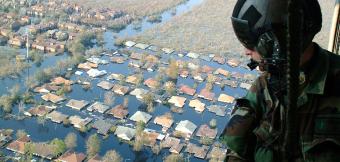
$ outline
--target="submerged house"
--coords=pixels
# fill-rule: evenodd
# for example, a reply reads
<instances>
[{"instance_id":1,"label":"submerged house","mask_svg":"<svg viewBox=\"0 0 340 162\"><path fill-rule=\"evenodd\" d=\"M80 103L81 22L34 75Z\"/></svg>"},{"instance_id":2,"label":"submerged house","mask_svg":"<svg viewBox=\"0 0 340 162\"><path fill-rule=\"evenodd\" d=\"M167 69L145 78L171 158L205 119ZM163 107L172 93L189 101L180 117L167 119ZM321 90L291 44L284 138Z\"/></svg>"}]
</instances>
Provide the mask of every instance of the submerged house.
<instances>
[{"instance_id":1,"label":"submerged house","mask_svg":"<svg viewBox=\"0 0 340 162\"><path fill-rule=\"evenodd\" d=\"M126 118L126 117L129 113L127 108L122 105L118 105L108 111L107 114L113 115L115 118L122 119Z\"/></svg>"},{"instance_id":2,"label":"submerged house","mask_svg":"<svg viewBox=\"0 0 340 162\"><path fill-rule=\"evenodd\" d=\"M161 50L167 54L170 54L174 52L174 50L169 48L162 48Z\"/></svg>"},{"instance_id":3,"label":"submerged house","mask_svg":"<svg viewBox=\"0 0 340 162\"><path fill-rule=\"evenodd\" d=\"M230 72L221 68L219 68L215 70L214 74L218 75L222 75L226 77L228 77L230 74Z\"/></svg>"},{"instance_id":4,"label":"submerged house","mask_svg":"<svg viewBox=\"0 0 340 162\"><path fill-rule=\"evenodd\" d=\"M220 94L219 98L218 96L218 101L226 103L233 103L234 101L234 97L224 94Z\"/></svg>"},{"instance_id":5,"label":"submerged house","mask_svg":"<svg viewBox=\"0 0 340 162\"><path fill-rule=\"evenodd\" d=\"M208 153L207 158L210 159L219 159L220 161L224 161L226 158L227 153L227 149L225 149L217 147L214 146L210 152Z\"/></svg>"},{"instance_id":6,"label":"submerged house","mask_svg":"<svg viewBox=\"0 0 340 162\"><path fill-rule=\"evenodd\" d=\"M136 46L135 47L139 48L144 50L148 48L150 45L142 43L138 43L134 45Z\"/></svg>"},{"instance_id":7,"label":"submerged house","mask_svg":"<svg viewBox=\"0 0 340 162\"><path fill-rule=\"evenodd\" d=\"M34 150L33 151L33 155L35 155L46 159L51 160L54 158L55 158L54 152L55 148L51 145L47 143L43 142L38 142L40 143L33 143Z\"/></svg>"},{"instance_id":8,"label":"submerged house","mask_svg":"<svg viewBox=\"0 0 340 162\"><path fill-rule=\"evenodd\" d=\"M106 90L110 90L113 86L113 83L106 81L102 81L98 83L97 86Z\"/></svg>"},{"instance_id":9,"label":"submerged house","mask_svg":"<svg viewBox=\"0 0 340 162\"><path fill-rule=\"evenodd\" d=\"M114 56L110 58L111 60L111 62L119 64L123 64L127 59L125 57L119 56Z\"/></svg>"},{"instance_id":10,"label":"submerged house","mask_svg":"<svg viewBox=\"0 0 340 162\"><path fill-rule=\"evenodd\" d=\"M101 102L96 102L94 103L88 107L87 106L87 110L92 112L95 111L102 113L105 113L109 108L110 107L106 105Z\"/></svg>"},{"instance_id":11,"label":"submerged house","mask_svg":"<svg viewBox=\"0 0 340 162\"><path fill-rule=\"evenodd\" d=\"M78 64L77 68L85 70L89 70L93 68L97 68L98 66L99 65L94 63L88 62L84 62L86 63L82 63Z\"/></svg>"},{"instance_id":12,"label":"submerged house","mask_svg":"<svg viewBox=\"0 0 340 162\"><path fill-rule=\"evenodd\" d=\"M214 93L209 91L210 90L204 89L202 89L200 93L199 92L198 97L208 100L213 101L214 99L215 94Z\"/></svg>"},{"instance_id":13,"label":"submerged house","mask_svg":"<svg viewBox=\"0 0 340 162\"><path fill-rule=\"evenodd\" d=\"M251 84L245 83L240 83L240 88L242 88L248 90L251 88Z\"/></svg>"},{"instance_id":14,"label":"submerged house","mask_svg":"<svg viewBox=\"0 0 340 162\"><path fill-rule=\"evenodd\" d=\"M89 103L88 101L82 100L78 100L72 99L65 105L68 107L78 110L80 110L87 106Z\"/></svg>"},{"instance_id":15,"label":"submerged house","mask_svg":"<svg viewBox=\"0 0 340 162\"><path fill-rule=\"evenodd\" d=\"M239 66L240 62L239 60L235 59L230 59L227 61L228 65L229 65L233 67L235 67Z\"/></svg>"},{"instance_id":16,"label":"submerged house","mask_svg":"<svg viewBox=\"0 0 340 162\"><path fill-rule=\"evenodd\" d=\"M106 70L91 69L88 71L87 72L87 73L89 76L94 78L102 76L107 74Z\"/></svg>"},{"instance_id":17,"label":"submerged house","mask_svg":"<svg viewBox=\"0 0 340 162\"><path fill-rule=\"evenodd\" d=\"M81 128L85 126L91 122L92 120L92 118L89 118L87 117L84 119L77 115L73 115L75 116L70 116L69 119L71 124L76 128Z\"/></svg>"},{"instance_id":18,"label":"submerged house","mask_svg":"<svg viewBox=\"0 0 340 162\"><path fill-rule=\"evenodd\" d=\"M195 108L195 110L199 112L203 112L205 109L205 104L199 100L197 99L193 99L195 100L191 100L189 103L189 106Z\"/></svg>"},{"instance_id":19,"label":"submerged house","mask_svg":"<svg viewBox=\"0 0 340 162\"><path fill-rule=\"evenodd\" d=\"M137 122L141 122L148 123L148 121L153 117L149 114L141 111L138 111L130 117L130 120Z\"/></svg>"},{"instance_id":20,"label":"submerged house","mask_svg":"<svg viewBox=\"0 0 340 162\"><path fill-rule=\"evenodd\" d=\"M114 84L112 90L113 92L119 95L122 95L123 96L127 94L130 90L131 89L127 86L123 86L118 84Z\"/></svg>"},{"instance_id":21,"label":"submerged house","mask_svg":"<svg viewBox=\"0 0 340 162\"><path fill-rule=\"evenodd\" d=\"M205 159L206 156L208 152L209 148L209 146L202 145L204 146L200 147L195 144L191 143L190 143L189 143L186 148L185 152L192 153L190 154L194 154L194 156L201 159Z\"/></svg>"},{"instance_id":22,"label":"submerged house","mask_svg":"<svg viewBox=\"0 0 340 162\"><path fill-rule=\"evenodd\" d=\"M178 125L176 126L175 130L181 133L182 133L188 137L191 137L195 130L196 130L197 126L193 123L187 120L182 120L184 121L180 121Z\"/></svg>"},{"instance_id":23,"label":"submerged house","mask_svg":"<svg viewBox=\"0 0 340 162\"><path fill-rule=\"evenodd\" d=\"M152 78L148 78L148 79L144 81L144 84L150 88L154 89L155 88L159 85L159 82L156 80Z\"/></svg>"},{"instance_id":24,"label":"submerged house","mask_svg":"<svg viewBox=\"0 0 340 162\"><path fill-rule=\"evenodd\" d=\"M30 109L26 112L25 111L25 115L32 116L44 116L46 115L55 109L56 109L56 106L48 106L44 105L41 105L34 107Z\"/></svg>"},{"instance_id":25,"label":"submerged house","mask_svg":"<svg viewBox=\"0 0 340 162\"><path fill-rule=\"evenodd\" d=\"M85 154L81 153L77 153L73 151L70 150L66 152L59 157L56 161L59 162L83 162L85 160L86 156Z\"/></svg>"},{"instance_id":26,"label":"submerged house","mask_svg":"<svg viewBox=\"0 0 340 162\"><path fill-rule=\"evenodd\" d=\"M182 108L185 104L186 98L178 96L173 96L167 101L170 103L177 107L178 107Z\"/></svg>"},{"instance_id":27,"label":"submerged house","mask_svg":"<svg viewBox=\"0 0 340 162\"><path fill-rule=\"evenodd\" d=\"M66 99L62 97L51 93L48 93L40 97L43 99L43 100L52 102L53 103L58 103L63 101L66 100Z\"/></svg>"},{"instance_id":28,"label":"submerged house","mask_svg":"<svg viewBox=\"0 0 340 162\"><path fill-rule=\"evenodd\" d=\"M64 120L68 118L68 115L62 114L61 112L55 111L50 112L52 113L47 114L46 118L48 119L52 119L50 120L57 123L60 123L64 121Z\"/></svg>"},{"instance_id":29,"label":"submerged house","mask_svg":"<svg viewBox=\"0 0 340 162\"><path fill-rule=\"evenodd\" d=\"M53 91L58 91L61 87L62 86L52 85L47 83L39 87L34 88L33 92L34 91L36 93L49 93Z\"/></svg>"},{"instance_id":30,"label":"submerged house","mask_svg":"<svg viewBox=\"0 0 340 162\"><path fill-rule=\"evenodd\" d=\"M104 135L107 135L110 129L113 125L111 121L110 120L106 120L100 119L96 121L95 121L92 126L93 128L97 129L97 133Z\"/></svg>"},{"instance_id":31,"label":"submerged house","mask_svg":"<svg viewBox=\"0 0 340 162\"><path fill-rule=\"evenodd\" d=\"M130 95L136 96L137 99L143 99L143 95L147 94L149 91L145 89L139 88L138 88L134 89L134 90L130 92Z\"/></svg>"},{"instance_id":32,"label":"submerged house","mask_svg":"<svg viewBox=\"0 0 340 162\"><path fill-rule=\"evenodd\" d=\"M186 85L181 85L179 89L179 92L182 93L193 96L195 94L196 90Z\"/></svg>"},{"instance_id":33,"label":"submerged house","mask_svg":"<svg viewBox=\"0 0 340 162\"><path fill-rule=\"evenodd\" d=\"M164 128L162 129L164 132L171 127L174 121L173 120L171 116L172 115L165 114L161 116L157 116L154 120L154 123L162 126Z\"/></svg>"},{"instance_id":34,"label":"submerged house","mask_svg":"<svg viewBox=\"0 0 340 162\"><path fill-rule=\"evenodd\" d=\"M68 80L62 77L57 77L51 80L51 82L52 85L69 85L73 84L73 81Z\"/></svg>"},{"instance_id":35,"label":"submerged house","mask_svg":"<svg viewBox=\"0 0 340 162\"><path fill-rule=\"evenodd\" d=\"M123 44L128 47L134 47L132 46L136 45L136 43L132 41L127 41Z\"/></svg>"},{"instance_id":36,"label":"submerged house","mask_svg":"<svg viewBox=\"0 0 340 162\"><path fill-rule=\"evenodd\" d=\"M218 105L211 105L207 107L209 111L214 113L219 116L225 116L226 114L226 107L225 107Z\"/></svg>"},{"instance_id":37,"label":"submerged house","mask_svg":"<svg viewBox=\"0 0 340 162\"><path fill-rule=\"evenodd\" d=\"M135 129L127 127L122 126L118 126L116 130L115 131L115 135L120 138L125 140L129 141L135 137L136 131Z\"/></svg>"},{"instance_id":38,"label":"submerged house","mask_svg":"<svg viewBox=\"0 0 340 162\"><path fill-rule=\"evenodd\" d=\"M10 143L6 148L7 149L14 152L22 154L26 153L25 152L25 145L31 141L31 140L28 136L24 136Z\"/></svg>"},{"instance_id":39,"label":"submerged house","mask_svg":"<svg viewBox=\"0 0 340 162\"><path fill-rule=\"evenodd\" d=\"M201 137L207 137L212 139L216 139L215 138L217 134L217 129L212 129L206 124L202 125L201 125L196 134L196 136Z\"/></svg>"}]
</instances>

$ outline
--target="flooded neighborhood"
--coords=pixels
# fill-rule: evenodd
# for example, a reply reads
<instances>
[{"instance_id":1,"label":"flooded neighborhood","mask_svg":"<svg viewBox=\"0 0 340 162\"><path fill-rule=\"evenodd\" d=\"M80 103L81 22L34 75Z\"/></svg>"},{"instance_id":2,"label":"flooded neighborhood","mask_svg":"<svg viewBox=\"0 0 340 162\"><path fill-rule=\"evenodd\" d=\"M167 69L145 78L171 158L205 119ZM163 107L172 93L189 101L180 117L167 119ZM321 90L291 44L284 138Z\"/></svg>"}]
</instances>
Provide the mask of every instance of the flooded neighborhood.
<instances>
[{"instance_id":1,"label":"flooded neighborhood","mask_svg":"<svg viewBox=\"0 0 340 162\"><path fill-rule=\"evenodd\" d=\"M96 1L66 0L0 0L0 81L1 85L0 90L0 161L34 161L87 162L146 161L207 161L224 161L226 157L227 147L220 137L230 117L236 99L245 95L260 72L258 70L251 71L246 64L248 58L241 55L243 51L237 50L240 45L235 41L235 47L224 51L211 43L205 47L191 48L192 45L185 46L178 42L185 41L188 33L178 36L181 41L166 41L157 44L156 38L146 42L152 33L162 38L161 32L152 31L173 20L177 21L182 15L186 16L196 9L201 10L200 5L212 2L208 0L156 0L152 1L118 0L114 3L106 1L96 5ZM232 0L231 6L236 2Z\"/></svg>"}]
</instances>

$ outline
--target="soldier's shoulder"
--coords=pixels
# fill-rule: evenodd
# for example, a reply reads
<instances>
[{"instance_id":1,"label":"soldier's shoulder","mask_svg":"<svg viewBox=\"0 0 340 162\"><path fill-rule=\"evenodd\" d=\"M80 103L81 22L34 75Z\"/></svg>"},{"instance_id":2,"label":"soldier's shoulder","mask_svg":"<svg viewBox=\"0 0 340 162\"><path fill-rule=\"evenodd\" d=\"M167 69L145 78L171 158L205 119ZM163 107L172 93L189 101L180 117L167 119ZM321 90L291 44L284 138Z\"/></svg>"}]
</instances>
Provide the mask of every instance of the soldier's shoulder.
<instances>
[{"instance_id":1,"label":"soldier's shoulder","mask_svg":"<svg viewBox=\"0 0 340 162\"><path fill-rule=\"evenodd\" d=\"M329 61L329 68L326 81L326 94L333 96L340 96L340 56L326 50L323 50L323 53L328 55Z\"/></svg>"}]
</instances>

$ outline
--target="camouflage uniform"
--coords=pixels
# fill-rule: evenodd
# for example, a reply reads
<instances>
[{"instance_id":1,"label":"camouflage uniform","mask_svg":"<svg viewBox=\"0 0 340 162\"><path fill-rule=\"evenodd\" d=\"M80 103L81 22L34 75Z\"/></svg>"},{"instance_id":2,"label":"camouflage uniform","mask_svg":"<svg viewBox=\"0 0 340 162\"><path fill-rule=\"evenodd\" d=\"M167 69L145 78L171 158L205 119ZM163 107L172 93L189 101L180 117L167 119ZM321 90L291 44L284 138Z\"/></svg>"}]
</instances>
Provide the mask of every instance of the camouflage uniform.
<instances>
[{"instance_id":1,"label":"camouflage uniform","mask_svg":"<svg viewBox=\"0 0 340 162\"><path fill-rule=\"evenodd\" d=\"M331 53L321 48L315 44L315 54L309 64L305 71L305 79L300 79L300 94L298 100L298 124L299 142L296 146L296 150L292 150L297 161L310 161L323 162L340 161L340 56ZM228 154L229 161L245 161L268 162L277 161L280 159L279 148L283 143L282 136L284 133L284 108L275 95L270 90L267 86L267 74L263 74L254 82L250 90L244 98L238 99L230 120L224 131L222 138L227 144L232 151Z\"/></svg>"}]
</instances>

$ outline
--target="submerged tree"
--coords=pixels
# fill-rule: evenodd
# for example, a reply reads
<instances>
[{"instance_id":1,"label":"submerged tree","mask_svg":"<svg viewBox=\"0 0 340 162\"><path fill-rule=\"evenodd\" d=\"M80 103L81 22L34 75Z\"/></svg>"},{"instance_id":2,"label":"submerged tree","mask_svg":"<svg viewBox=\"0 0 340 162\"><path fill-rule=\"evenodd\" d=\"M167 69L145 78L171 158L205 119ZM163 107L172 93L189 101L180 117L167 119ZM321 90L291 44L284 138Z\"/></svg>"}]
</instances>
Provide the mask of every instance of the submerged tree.
<instances>
[{"instance_id":1,"label":"submerged tree","mask_svg":"<svg viewBox=\"0 0 340 162\"><path fill-rule=\"evenodd\" d=\"M60 139L56 138L52 140L50 144L53 146L53 154L56 156L60 155L66 151L66 145L64 141Z\"/></svg>"},{"instance_id":2,"label":"submerged tree","mask_svg":"<svg viewBox=\"0 0 340 162\"><path fill-rule=\"evenodd\" d=\"M113 105L115 100L114 93L110 91L106 92L105 91L104 98L104 103L109 106L112 106Z\"/></svg>"},{"instance_id":3,"label":"submerged tree","mask_svg":"<svg viewBox=\"0 0 340 162\"><path fill-rule=\"evenodd\" d=\"M16 136L18 139L23 137L27 136L27 132L26 134L25 130L19 129L21 130L17 130L16 135Z\"/></svg>"},{"instance_id":4,"label":"submerged tree","mask_svg":"<svg viewBox=\"0 0 340 162\"><path fill-rule=\"evenodd\" d=\"M121 162L123 160L119 153L114 150L111 150L107 151L103 158L103 162Z\"/></svg>"},{"instance_id":5,"label":"submerged tree","mask_svg":"<svg viewBox=\"0 0 340 162\"><path fill-rule=\"evenodd\" d=\"M88 139L86 143L87 153L89 157L92 157L98 153L100 149L100 145L101 145L99 137L98 138L97 134L92 134L94 135L91 135Z\"/></svg>"},{"instance_id":6,"label":"submerged tree","mask_svg":"<svg viewBox=\"0 0 340 162\"><path fill-rule=\"evenodd\" d=\"M185 161L183 157L181 155L177 154L171 154L165 158L164 161L165 162L184 162Z\"/></svg>"},{"instance_id":7,"label":"submerged tree","mask_svg":"<svg viewBox=\"0 0 340 162\"><path fill-rule=\"evenodd\" d=\"M72 149L76 147L77 145L77 137L75 133L68 133L64 140L64 141L66 145L67 149Z\"/></svg>"},{"instance_id":8,"label":"submerged tree","mask_svg":"<svg viewBox=\"0 0 340 162\"><path fill-rule=\"evenodd\" d=\"M179 70L177 63L175 60L170 60L170 63L168 67L167 72L168 77L174 80L177 79L178 74Z\"/></svg>"}]
</instances>

